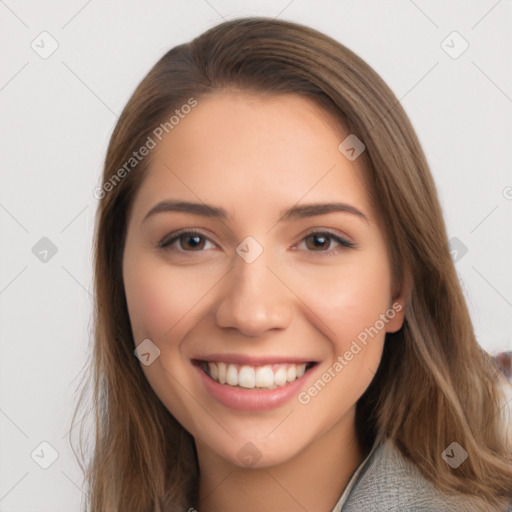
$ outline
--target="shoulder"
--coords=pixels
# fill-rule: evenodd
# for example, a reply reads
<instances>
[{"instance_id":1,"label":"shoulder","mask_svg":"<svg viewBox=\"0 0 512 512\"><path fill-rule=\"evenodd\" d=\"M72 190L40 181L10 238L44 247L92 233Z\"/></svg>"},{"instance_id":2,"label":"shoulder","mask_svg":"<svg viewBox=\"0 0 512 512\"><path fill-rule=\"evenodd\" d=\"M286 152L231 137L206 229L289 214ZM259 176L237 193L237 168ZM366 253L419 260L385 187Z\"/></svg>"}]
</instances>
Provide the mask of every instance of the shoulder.
<instances>
[{"instance_id":1,"label":"shoulder","mask_svg":"<svg viewBox=\"0 0 512 512\"><path fill-rule=\"evenodd\" d=\"M391 440L385 440L376 448L359 474L342 508L342 512L357 512L362 510L370 512L446 512L476 510L471 505L465 510L460 499L442 493L434 487L432 483L425 478L413 464L403 457L401 453ZM506 512L512 512L512 503L510 507Z\"/></svg>"},{"instance_id":2,"label":"shoulder","mask_svg":"<svg viewBox=\"0 0 512 512\"><path fill-rule=\"evenodd\" d=\"M430 482L424 478L412 464L402 456L391 440L384 440L375 450L358 477L342 509L343 512L355 512L359 510L384 512L412 510L416 512L425 512L429 511L444 512L455 510L452 503L446 502Z\"/></svg>"}]
</instances>

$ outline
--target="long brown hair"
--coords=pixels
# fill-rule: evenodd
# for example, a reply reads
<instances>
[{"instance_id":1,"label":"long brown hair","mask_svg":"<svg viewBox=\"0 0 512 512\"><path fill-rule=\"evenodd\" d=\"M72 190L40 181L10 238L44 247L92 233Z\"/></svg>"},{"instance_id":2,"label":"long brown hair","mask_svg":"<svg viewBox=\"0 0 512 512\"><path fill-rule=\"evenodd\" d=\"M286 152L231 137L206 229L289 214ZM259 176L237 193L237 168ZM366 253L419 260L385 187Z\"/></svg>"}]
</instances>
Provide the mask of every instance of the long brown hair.
<instances>
[{"instance_id":1,"label":"long brown hair","mask_svg":"<svg viewBox=\"0 0 512 512\"><path fill-rule=\"evenodd\" d=\"M392 440L398 449L441 491L477 497L486 510L501 510L512 498L512 446L504 428L505 381L486 352L478 345L448 246L446 230L432 176L414 130L396 97L372 68L339 42L306 26L268 18L244 18L221 23L189 42L169 50L148 73L127 103L112 134L105 161L94 239L95 304L94 309L94 343L84 386L72 422L80 409L87 415L84 396L87 388L92 394L90 407L93 417L92 457L83 468L89 497L87 510L98 512L182 511L197 505L198 468L193 438L174 418L151 389L136 358L124 291L121 267L130 208L151 161L151 154L127 168L130 158L177 108L229 87L264 94L298 94L313 100L335 117L365 144L364 159L368 192L383 221L396 280L400 282L409 274L411 289L405 308L405 320L401 331L387 335L382 359L374 379L356 406L357 432L364 447L375 437ZM454 440L470 454L457 469L450 468L441 455ZM87 432L82 425L80 443Z\"/></svg>"}]
</instances>

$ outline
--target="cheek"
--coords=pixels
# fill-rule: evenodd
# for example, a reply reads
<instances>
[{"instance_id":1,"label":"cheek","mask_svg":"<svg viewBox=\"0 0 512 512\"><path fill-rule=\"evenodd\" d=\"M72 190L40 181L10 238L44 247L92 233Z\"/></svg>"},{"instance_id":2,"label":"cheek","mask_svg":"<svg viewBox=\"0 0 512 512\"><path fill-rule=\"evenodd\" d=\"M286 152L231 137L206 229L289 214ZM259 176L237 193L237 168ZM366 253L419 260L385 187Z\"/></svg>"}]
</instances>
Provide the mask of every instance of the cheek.
<instances>
[{"instance_id":1,"label":"cheek","mask_svg":"<svg viewBox=\"0 0 512 512\"><path fill-rule=\"evenodd\" d=\"M194 313L194 304L198 304L198 295L204 295L204 281L195 280L182 269L174 269L149 255L139 254L135 250L125 258L123 270L126 297L135 346L147 338L154 342L160 350L160 356L150 365L141 365L142 370L155 393L170 412L188 429L193 429L194 415L190 413L189 395L182 395L181 388L191 389L189 369L185 361L180 355L180 341L183 337L188 324Z\"/></svg>"},{"instance_id":2,"label":"cheek","mask_svg":"<svg viewBox=\"0 0 512 512\"><path fill-rule=\"evenodd\" d=\"M124 275L125 289L129 313L133 331L136 342L145 338L159 340L165 337L166 333L179 329L180 321L186 317L193 316L194 308L208 289L207 283L189 270L175 269L164 263L158 262L153 258L136 255L127 259L124 269Z\"/></svg>"},{"instance_id":3,"label":"cheek","mask_svg":"<svg viewBox=\"0 0 512 512\"><path fill-rule=\"evenodd\" d=\"M302 283L306 285L300 293L311 310L310 321L314 323L327 337L340 346L334 348L339 351L366 328L374 325L389 308L391 304L390 281L389 271L385 263L373 258L359 258L353 265L341 266L335 270L331 268L322 275L317 275L315 279L301 277Z\"/></svg>"}]
</instances>

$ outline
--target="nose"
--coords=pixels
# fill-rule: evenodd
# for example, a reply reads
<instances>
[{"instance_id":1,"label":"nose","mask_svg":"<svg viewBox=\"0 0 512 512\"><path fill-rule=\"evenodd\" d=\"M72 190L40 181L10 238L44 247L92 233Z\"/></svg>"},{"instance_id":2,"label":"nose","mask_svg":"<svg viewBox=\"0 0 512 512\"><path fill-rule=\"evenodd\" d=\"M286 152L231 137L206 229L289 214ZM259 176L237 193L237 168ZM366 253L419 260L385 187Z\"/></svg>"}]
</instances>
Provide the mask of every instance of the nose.
<instances>
[{"instance_id":1,"label":"nose","mask_svg":"<svg viewBox=\"0 0 512 512\"><path fill-rule=\"evenodd\" d=\"M275 271L267 267L265 251L254 262L248 263L237 254L232 268L228 275L226 285L222 292L215 314L217 325L224 328L232 328L249 337L258 337L273 329L285 329L291 322L293 315L292 293L280 279Z\"/></svg>"}]
</instances>

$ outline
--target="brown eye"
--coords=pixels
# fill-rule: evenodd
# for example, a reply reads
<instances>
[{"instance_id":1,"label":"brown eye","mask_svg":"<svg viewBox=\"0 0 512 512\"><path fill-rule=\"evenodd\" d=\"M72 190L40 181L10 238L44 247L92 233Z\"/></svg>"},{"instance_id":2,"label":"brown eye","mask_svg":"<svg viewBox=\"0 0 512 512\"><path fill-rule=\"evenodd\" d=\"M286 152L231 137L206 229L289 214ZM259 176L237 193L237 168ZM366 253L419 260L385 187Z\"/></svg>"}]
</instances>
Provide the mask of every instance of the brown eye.
<instances>
[{"instance_id":1,"label":"brown eye","mask_svg":"<svg viewBox=\"0 0 512 512\"><path fill-rule=\"evenodd\" d=\"M200 251L204 246L204 239L202 236L195 234L184 234L179 236L180 244L181 248L185 250L191 249L195 250L199 249Z\"/></svg>"},{"instance_id":2,"label":"brown eye","mask_svg":"<svg viewBox=\"0 0 512 512\"><path fill-rule=\"evenodd\" d=\"M326 234L319 233L315 233L305 238L307 248L313 250L324 249L328 249L330 245L331 239L332 237L324 235ZM309 240L313 243L308 243Z\"/></svg>"},{"instance_id":3,"label":"brown eye","mask_svg":"<svg viewBox=\"0 0 512 512\"><path fill-rule=\"evenodd\" d=\"M175 233L166 238L159 243L158 247L167 251L188 252L201 252L209 248L207 245L209 243L215 245L210 240L201 233L193 231L183 231L179 233Z\"/></svg>"},{"instance_id":4,"label":"brown eye","mask_svg":"<svg viewBox=\"0 0 512 512\"><path fill-rule=\"evenodd\" d=\"M302 239L301 244L304 243L307 252L316 252L323 256L333 255L345 249L348 249L356 247L355 243L347 240L333 233L329 232L316 231L310 233Z\"/></svg>"}]
</instances>

